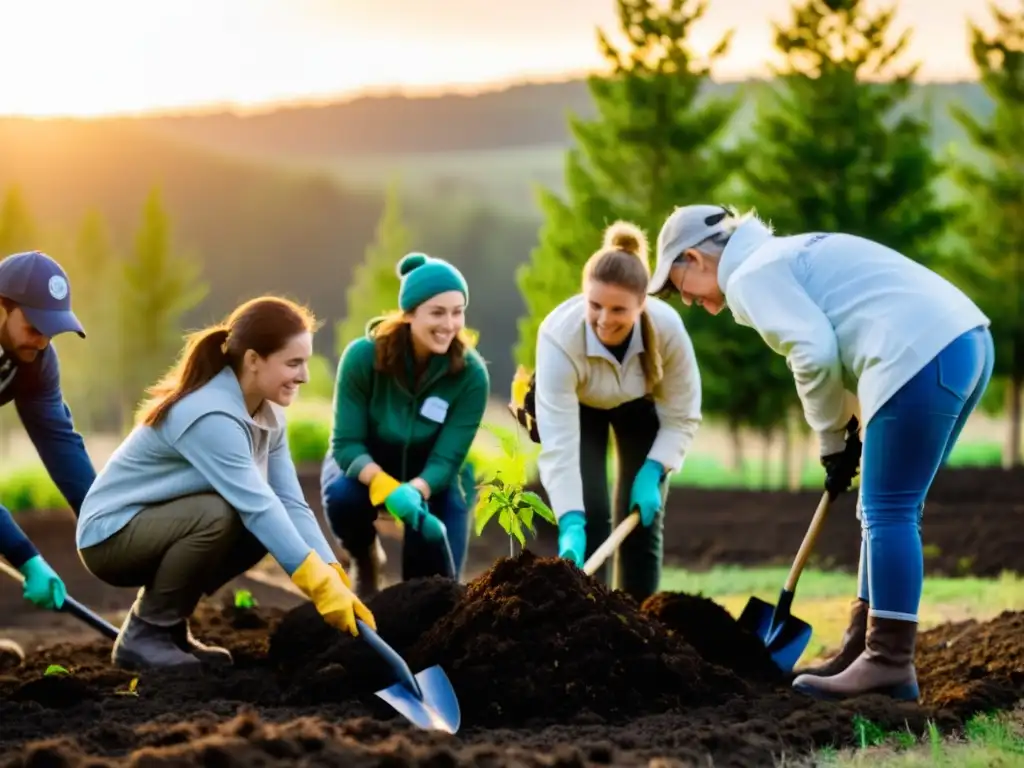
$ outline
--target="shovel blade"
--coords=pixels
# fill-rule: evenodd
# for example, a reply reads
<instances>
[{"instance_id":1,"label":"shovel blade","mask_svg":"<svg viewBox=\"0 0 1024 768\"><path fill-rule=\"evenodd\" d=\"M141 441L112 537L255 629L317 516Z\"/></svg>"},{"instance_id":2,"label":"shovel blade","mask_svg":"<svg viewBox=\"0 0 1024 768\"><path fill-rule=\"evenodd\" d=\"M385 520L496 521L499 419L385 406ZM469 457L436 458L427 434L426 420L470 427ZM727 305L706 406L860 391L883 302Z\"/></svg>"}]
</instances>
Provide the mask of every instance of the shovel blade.
<instances>
[{"instance_id":1,"label":"shovel blade","mask_svg":"<svg viewBox=\"0 0 1024 768\"><path fill-rule=\"evenodd\" d=\"M422 698L403 683L397 683L377 692L375 694L418 727L427 730L440 730L453 734L457 732L461 724L461 714L458 701L449 679L441 667L436 665L423 670L414 676L422 694Z\"/></svg>"},{"instance_id":2,"label":"shovel blade","mask_svg":"<svg viewBox=\"0 0 1024 768\"><path fill-rule=\"evenodd\" d=\"M776 607L756 597L751 597L737 622L740 626L760 638L768 650L774 663L784 672L790 672L808 646L813 630L809 623L791 615L777 615Z\"/></svg>"},{"instance_id":3,"label":"shovel blade","mask_svg":"<svg viewBox=\"0 0 1024 768\"><path fill-rule=\"evenodd\" d=\"M767 645L770 638L772 621L775 613L775 606L755 597L750 597L737 622L741 627L758 637Z\"/></svg>"}]
</instances>

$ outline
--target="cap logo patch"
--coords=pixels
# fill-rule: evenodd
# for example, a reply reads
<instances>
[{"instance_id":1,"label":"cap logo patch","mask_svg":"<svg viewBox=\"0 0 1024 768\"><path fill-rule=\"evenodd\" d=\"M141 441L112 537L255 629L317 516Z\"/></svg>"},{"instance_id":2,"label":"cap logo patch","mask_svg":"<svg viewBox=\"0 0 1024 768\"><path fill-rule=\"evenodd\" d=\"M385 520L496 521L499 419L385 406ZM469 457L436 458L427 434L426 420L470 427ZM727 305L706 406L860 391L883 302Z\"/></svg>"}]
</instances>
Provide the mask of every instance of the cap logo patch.
<instances>
[{"instance_id":1,"label":"cap logo patch","mask_svg":"<svg viewBox=\"0 0 1024 768\"><path fill-rule=\"evenodd\" d=\"M68 294L68 284L64 277L57 275L53 275L49 280L48 285L48 289L51 296L57 300L63 300Z\"/></svg>"}]
</instances>

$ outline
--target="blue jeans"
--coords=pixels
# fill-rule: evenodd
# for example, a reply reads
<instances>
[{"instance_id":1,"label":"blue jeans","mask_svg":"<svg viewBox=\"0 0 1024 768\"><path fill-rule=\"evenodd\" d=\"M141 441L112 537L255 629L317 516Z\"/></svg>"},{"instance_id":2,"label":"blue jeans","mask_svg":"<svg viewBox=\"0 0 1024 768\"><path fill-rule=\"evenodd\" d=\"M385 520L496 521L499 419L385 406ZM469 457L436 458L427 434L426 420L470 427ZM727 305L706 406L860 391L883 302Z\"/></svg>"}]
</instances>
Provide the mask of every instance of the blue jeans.
<instances>
[{"instance_id":1,"label":"blue jeans","mask_svg":"<svg viewBox=\"0 0 1024 768\"><path fill-rule=\"evenodd\" d=\"M994 351L992 338L988 328L976 328L956 338L887 401L867 424L863 445L859 507L862 527L862 541L858 595L869 602L871 616L916 622L923 585L923 559L920 526L926 496L940 467L946 462L968 419L982 396L992 375Z\"/></svg>"},{"instance_id":2,"label":"blue jeans","mask_svg":"<svg viewBox=\"0 0 1024 768\"><path fill-rule=\"evenodd\" d=\"M368 553L376 535L374 523L377 517L377 509L370 503L368 487L354 478L349 478L342 474L335 463L328 456L321 477L322 501L328 524L343 546L354 557L361 557ZM461 579L468 548L470 499L466 498L457 481L448 487L432 495L428 503L429 510L445 524L456 571L456 579ZM402 560L402 580L436 575L445 575L447 570L441 546L425 541L418 532L405 527L404 532Z\"/></svg>"}]
</instances>

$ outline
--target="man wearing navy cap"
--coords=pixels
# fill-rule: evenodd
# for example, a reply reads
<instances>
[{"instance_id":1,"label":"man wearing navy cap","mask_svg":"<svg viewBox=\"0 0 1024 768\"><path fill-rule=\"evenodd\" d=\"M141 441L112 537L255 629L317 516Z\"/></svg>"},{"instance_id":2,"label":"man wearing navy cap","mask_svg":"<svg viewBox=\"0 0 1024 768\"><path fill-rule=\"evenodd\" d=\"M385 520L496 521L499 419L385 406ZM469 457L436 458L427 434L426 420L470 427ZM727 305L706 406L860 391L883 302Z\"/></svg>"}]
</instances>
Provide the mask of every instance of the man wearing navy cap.
<instances>
[{"instance_id":1,"label":"man wearing navy cap","mask_svg":"<svg viewBox=\"0 0 1024 768\"><path fill-rule=\"evenodd\" d=\"M72 331L85 339L84 329L71 309L70 287L65 272L52 258L38 251L10 255L0 262L0 407L13 401L24 426L50 476L77 516L84 498L95 478L95 471L80 434L75 430L70 411L63 400L57 354L49 341L58 334ZM65 585L17 524L8 510L0 504L0 553L25 576L23 596L37 606L52 610L59 609L64 602Z\"/></svg>"}]
</instances>

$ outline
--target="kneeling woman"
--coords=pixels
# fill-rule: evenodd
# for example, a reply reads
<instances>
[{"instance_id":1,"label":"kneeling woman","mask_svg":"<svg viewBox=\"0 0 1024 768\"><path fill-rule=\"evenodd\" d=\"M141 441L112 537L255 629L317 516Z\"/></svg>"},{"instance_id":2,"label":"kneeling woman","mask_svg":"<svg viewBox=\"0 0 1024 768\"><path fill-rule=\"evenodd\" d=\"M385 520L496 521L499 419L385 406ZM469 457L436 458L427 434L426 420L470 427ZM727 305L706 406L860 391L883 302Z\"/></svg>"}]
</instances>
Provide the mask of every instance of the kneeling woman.
<instances>
[{"instance_id":1,"label":"kneeling woman","mask_svg":"<svg viewBox=\"0 0 1024 768\"><path fill-rule=\"evenodd\" d=\"M642 524L619 546L617 587L641 601L659 589L663 551L663 512L669 474L679 470L701 420L701 382L692 344L677 311L663 301L646 297L649 274L646 239L638 227L619 221L607 229L602 249L590 257L583 270L583 292L557 306L540 325L536 350L535 415L541 449L538 460L540 478L559 523L559 553L581 566L613 529L612 511L608 496L607 465L610 429L614 434L618 460L615 499L616 522L638 508ZM608 582L607 565L598 575Z\"/></svg>"},{"instance_id":2,"label":"kneeling woman","mask_svg":"<svg viewBox=\"0 0 1024 768\"><path fill-rule=\"evenodd\" d=\"M141 587L111 653L115 665L127 668L196 666L202 661L231 662L228 650L205 645L192 636L187 622L202 595L212 593L260 561L269 552L330 625L357 635L356 617L375 627L372 615L349 590L349 583L303 496L289 452L282 408L288 406L307 377L314 321L302 308L282 299L260 298L239 306L225 323L192 335L177 366L152 389L134 430L112 455L85 498L76 532L81 561L97 578L118 587Z\"/></svg>"},{"instance_id":3,"label":"kneeling woman","mask_svg":"<svg viewBox=\"0 0 1024 768\"><path fill-rule=\"evenodd\" d=\"M823 232L777 237L758 219L708 204L678 208L662 226L651 293L674 288L686 304L697 303L716 316L727 303L737 323L755 328L771 349L787 358L808 425L818 433L827 489L833 496L849 488L860 453L844 450L856 401L844 383L855 380L864 431L859 507L862 529L859 592L840 654L824 665L796 677L793 687L819 698L842 698L875 692L899 699L916 699L919 692L913 660L923 577L920 519L928 490L987 386L993 367L993 346L988 319L966 295L935 273L879 243L847 234Z\"/></svg>"},{"instance_id":4,"label":"kneeling woman","mask_svg":"<svg viewBox=\"0 0 1024 768\"><path fill-rule=\"evenodd\" d=\"M466 477L464 463L483 416L489 394L489 379L484 361L471 347L464 331L468 289L462 274L446 261L413 252L402 259L397 268L401 281L397 313L372 321L365 336L350 343L341 356L335 388L333 434L322 472L322 493L329 524L355 562L357 593L366 598L379 588L380 553L374 525L379 507L383 506L404 525L402 579L441 574L459 578L467 550L472 477ZM448 574L443 542L447 535L456 573Z\"/></svg>"}]
</instances>

